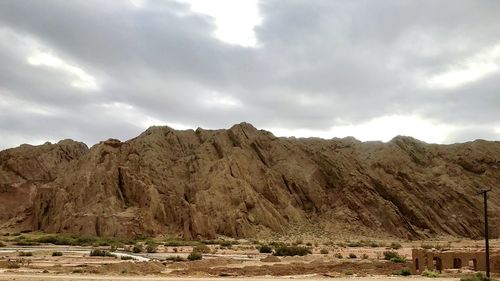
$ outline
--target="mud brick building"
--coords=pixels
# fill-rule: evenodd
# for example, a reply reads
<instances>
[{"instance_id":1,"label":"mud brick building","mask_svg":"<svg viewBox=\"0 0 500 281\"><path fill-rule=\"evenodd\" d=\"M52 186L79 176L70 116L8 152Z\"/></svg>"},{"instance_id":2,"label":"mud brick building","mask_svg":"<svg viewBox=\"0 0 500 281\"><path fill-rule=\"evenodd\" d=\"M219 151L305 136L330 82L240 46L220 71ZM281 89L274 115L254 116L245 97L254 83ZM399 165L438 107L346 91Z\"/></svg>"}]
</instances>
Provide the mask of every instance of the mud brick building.
<instances>
[{"instance_id":1,"label":"mud brick building","mask_svg":"<svg viewBox=\"0 0 500 281\"><path fill-rule=\"evenodd\" d=\"M454 269L467 268L476 271L486 271L486 265L485 252L483 251L464 250L446 251L419 249L412 249L412 258L413 262L412 269L412 274L419 274L427 269L439 271L446 269ZM490 252L490 271L496 273L500 273L500 252Z\"/></svg>"}]
</instances>

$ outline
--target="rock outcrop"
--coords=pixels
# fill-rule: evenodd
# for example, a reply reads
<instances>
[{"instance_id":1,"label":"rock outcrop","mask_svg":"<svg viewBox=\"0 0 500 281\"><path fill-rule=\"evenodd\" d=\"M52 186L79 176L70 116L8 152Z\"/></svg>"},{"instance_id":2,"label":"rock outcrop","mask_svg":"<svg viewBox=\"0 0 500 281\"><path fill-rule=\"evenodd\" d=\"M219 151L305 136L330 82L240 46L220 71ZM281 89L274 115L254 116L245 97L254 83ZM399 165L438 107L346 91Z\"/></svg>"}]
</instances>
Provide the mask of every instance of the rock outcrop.
<instances>
[{"instance_id":1,"label":"rock outcrop","mask_svg":"<svg viewBox=\"0 0 500 281\"><path fill-rule=\"evenodd\" d=\"M462 144L444 145L427 144L409 137L397 137L389 142L360 142L352 138L326 140L316 139L278 138L247 123L241 123L227 130L193 130L179 131L166 127L151 127L136 138L123 142L111 139L95 145L89 149L83 144L67 140L54 144L21 147L0 152L0 221L7 227L22 229L110 236L125 236L167 234L190 238L218 236L251 237L272 232L284 233L291 225L305 224L328 232L420 238L435 235L450 235L476 238L482 235L482 198L475 194L481 188L498 186L500 182L500 142L476 141ZM500 192L491 192L489 202L493 237L498 237L500 230Z\"/></svg>"}]
</instances>

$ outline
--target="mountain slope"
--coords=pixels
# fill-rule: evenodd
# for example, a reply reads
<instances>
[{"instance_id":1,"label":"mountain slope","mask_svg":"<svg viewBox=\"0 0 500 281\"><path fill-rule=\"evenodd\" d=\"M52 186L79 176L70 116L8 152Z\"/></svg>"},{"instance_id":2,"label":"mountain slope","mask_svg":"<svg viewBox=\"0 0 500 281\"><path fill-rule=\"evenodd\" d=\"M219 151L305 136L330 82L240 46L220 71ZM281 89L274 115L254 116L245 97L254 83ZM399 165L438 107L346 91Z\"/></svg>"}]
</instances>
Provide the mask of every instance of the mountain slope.
<instances>
[{"instance_id":1,"label":"mountain slope","mask_svg":"<svg viewBox=\"0 0 500 281\"><path fill-rule=\"evenodd\" d=\"M352 233L370 235L388 235L406 238L420 238L432 235L448 235L474 237L481 236L482 200L475 193L480 187L496 187L500 181L500 167L496 162L500 155L500 142L476 141L462 144L446 145L427 144L408 137L397 137L388 143L374 142L363 143L351 138L326 140L314 139L276 138L271 133L255 129L251 124L241 123L227 130L195 130L177 131L167 127L151 127L139 136L126 142L110 139L88 149L80 143L68 141L53 145L25 146L0 152L0 182L3 190L29 191L30 197L22 206L2 217L5 226L38 230L112 236L153 235L163 233L191 238L224 235L235 237L250 237L272 232L284 232L292 225L306 225L333 233ZM489 201L493 237L499 237L500 192L492 192ZM64 146L68 154L53 152ZM36 165L37 161L43 163L43 169Z\"/></svg>"}]
</instances>

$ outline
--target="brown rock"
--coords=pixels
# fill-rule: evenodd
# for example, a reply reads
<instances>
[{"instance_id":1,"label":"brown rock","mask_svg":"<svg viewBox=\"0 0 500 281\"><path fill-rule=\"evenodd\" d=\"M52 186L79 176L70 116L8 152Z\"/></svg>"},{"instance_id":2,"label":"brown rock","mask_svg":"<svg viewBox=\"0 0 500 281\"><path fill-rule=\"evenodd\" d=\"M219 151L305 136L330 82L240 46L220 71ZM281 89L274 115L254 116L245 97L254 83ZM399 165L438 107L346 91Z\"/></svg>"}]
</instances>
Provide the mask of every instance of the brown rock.
<instances>
[{"instance_id":1,"label":"brown rock","mask_svg":"<svg viewBox=\"0 0 500 281\"><path fill-rule=\"evenodd\" d=\"M326 140L313 138L309 139L278 138L247 123L241 123L227 130L195 130L177 131L167 127L151 127L137 137L126 142L110 139L88 149L81 143L63 141L55 145L25 146L0 152L0 200L14 202L0 208L9 209L0 220L11 225L37 230L109 236L123 236L167 234L190 238L218 236L249 237L270 232L283 232L291 225L306 224L320 230L370 235L387 235L410 238L445 234L478 238L481 234L482 201L475 193L480 187L492 187L500 183L500 170L495 157L500 158L500 142L476 141L462 144L446 145L427 144L408 137L397 137L388 143L376 142L363 143L351 138ZM490 198L492 236L499 237L500 192L492 192Z\"/></svg>"}]
</instances>

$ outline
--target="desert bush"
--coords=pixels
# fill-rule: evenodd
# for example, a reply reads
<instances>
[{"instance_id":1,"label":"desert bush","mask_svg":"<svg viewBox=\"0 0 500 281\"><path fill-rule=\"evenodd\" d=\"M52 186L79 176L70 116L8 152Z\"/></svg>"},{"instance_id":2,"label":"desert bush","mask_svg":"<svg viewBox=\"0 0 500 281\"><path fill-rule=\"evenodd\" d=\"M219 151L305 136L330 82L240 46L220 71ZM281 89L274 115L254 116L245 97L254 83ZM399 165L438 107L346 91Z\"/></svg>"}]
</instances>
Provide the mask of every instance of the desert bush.
<instances>
[{"instance_id":1,"label":"desert bush","mask_svg":"<svg viewBox=\"0 0 500 281\"><path fill-rule=\"evenodd\" d=\"M392 249L396 249L396 250L401 248L402 246L400 243L392 242L389 247Z\"/></svg>"},{"instance_id":2,"label":"desert bush","mask_svg":"<svg viewBox=\"0 0 500 281\"><path fill-rule=\"evenodd\" d=\"M306 246L311 247L313 244L311 242L307 242L306 245Z\"/></svg>"},{"instance_id":3,"label":"desert bush","mask_svg":"<svg viewBox=\"0 0 500 281\"><path fill-rule=\"evenodd\" d=\"M400 257L398 253L394 251L384 251L383 253L385 261L386 260L391 260L391 258Z\"/></svg>"},{"instance_id":4,"label":"desert bush","mask_svg":"<svg viewBox=\"0 0 500 281\"><path fill-rule=\"evenodd\" d=\"M303 240L299 239L297 240L291 244L295 245L299 245L303 244Z\"/></svg>"},{"instance_id":5,"label":"desert bush","mask_svg":"<svg viewBox=\"0 0 500 281\"><path fill-rule=\"evenodd\" d=\"M110 257L115 257L117 256L113 254L108 251L99 249L94 249L90 251L90 256Z\"/></svg>"},{"instance_id":6,"label":"desert bush","mask_svg":"<svg viewBox=\"0 0 500 281\"><path fill-rule=\"evenodd\" d=\"M0 242L0 247L6 247L6 243L5 245L1 240Z\"/></svg>"},{"instance_id":7,"label":"desert bush","mask_svg":"<svg viewBox=\"0 0 500 281\"><path fill-rule=\"evenodd\" d=\"M358 257L353 253L349 253L348 257L349 255L349 258L354 259Z\"/></svg>"},{"instance_id":8,"label":"desert bush","mask_svg":"<svg viewBox=\"0 0 500 281\"><path fill-rule=\"evenodd\" d=\"M158 246L155 244L148 244L146 247L146 252L149 253L156 253L157 251Z\"/></svg>"},{"instance_id":9,"label":"desert bush","mask_svg":"<svg viewBox=\"0 0 500 281\"><path fill-rule=\"evenodd\" d=\"M261 245L259 248L259 252L262 253L272 253L273 251L271 247L267 245Z\"/></svg>"},{"instance_id":10,"label":"desert bush","mask_svg":"<svg viewBox=\"0 0 500 281\"><path fill-rule=\"evenodd\" d=\"M336 253L335 256L336 258L341 259L343 258L343 255L340 253Z\"/></svg>"},{"instance_id":11,"label":"desert bush","mask_svg":"<svg viewBox=\"0 0 500 281\"><path fill-rule=\"evenodd\" d=\"M394 257L390 259L391 262L396 263L405 263L406 261L407 260L403 257L399 256L398 257Z\"/></svg>"},{"instance_id":12,"label":"desert bush","mask_svg":"<svg viewBox=\"0 0 500 281\"><path fill-rule=\"evenodd\" d=\"M282 247L277 247L275 250L275 254L273 255L280 256L302 256L307 255L312 253L310 249L305 247L299 246L280 246Z\"/></svg>"},{"instance_id":13,"label":"desert bush","mask_svg":"<svg viewBox=\"0 0 500 281\"><path fill-rule=\"evenodd\" d=\"M329 253L328 249L321 249L320 252L320 254L328 254Z\"/></svg>"},{"instance_id":14,"label":"desert bush","mask_svg":"<svg viewBox=\"0 0 500 281\"><path fill-rule=\"evenodd\" d=\"M196 246L193 248L193 252L204 253L210 253L210 248L206 245L203 244Z\"/></svg>"},{"instance_id":15,"label":"desert bush","mask_svg":"<svg viewBox=\"0 0 500 281\"><path fill-rule=\"evenodd\" d=\"M396 275L407 276L411 275L411 271L408 269L400 269L402 270L398 270L393 273L393 275Z\"/></svg>"},{"instance_id":16,"label":"desert bush","mask_svg":"<svg viewBox=\"0 0 500 281\"><path fill-rule=\"evenodd\" d=\"M132 252L135 253L140 253L144 251L144 249L142 245L140 244L135 244L132 249Z\"/></svg>"},{"instance_id":17,"label":"desert bush","mask_svg":"<svg viewBox=\"0 0 500 281\"><path fill-rule=\"evenodd\" d=\"M358 241L354 241L356 242L348 242L347 245L349 247L361 247L362 245L362 243Z\"/></svg>"},{"instance_id":18,"label":"desert bush","mask_svg":"<svg viewBox=\"0 0 500 281\"><path fill-rule=\"evenodd\" d=\"M177 262L185 261L185 259L177 255L178 256L170 256L165 259L167 260Z\"/></svg>"},{"instance_id":19,"label":"desert bush","mask_svg":"<svg viewBox=\"0 0 500 281\"><path fill-rule=\"evenodd\" d=\"M26 252L22 251L17 254L20 256L25 256L25 257L29 256L33 256L33 253L31 252Z\"/></svg>"},{"instance_id":20,"label":"desert bush","mask_svg":"<svg viewBox=\"0 0 500 281\"><path fill-rule=\"evenodd\" d=\"M380 247L380 245L376 242L371 242L370 245L370 247L375 248Z\"/></svg>"},{"instance_id":21,"label":"desert bush","mask_svg":"<svg viewBox=\"0 0 500 281\"><path fill-rule=\"evenodd\" d=\"M20 267L19 263L15 262L9 262L6 267L6 268L11 269L16 269L20 268Z\"/></svg>"},{"instance_id":22,"label":"desert bush","mask_svg":"<svg viewBox=\"0 0 500 281\"><path fill-rule=\"evenodd\" d=\"M362 259L367 259L370 257L366 254L363 254L362 257Z\"/></svg>"},{"instance_id":23,"label":"desert bush","mask_svg":"<svg viewBox=\"0 0 500 281\"><path fill-rule=\"evenodd\" d=\"M131 256L126 256L124 255L119 258L122 260L135 260L137 259Z\"/></svg>"},{"instance_id":24,"label":"desert bush","mask_svg":"<svg viewBox=\"0 0 500 281\"><path fill-rule=\"evenodd\" d=\"M201 260L202 258L202 254L201 252L197 252L193 250L188 256L187 259L191 261L197 260Z\"/></svg>"},{"instance_id":25,"label":"desert bush","mask_svg":"<svg viewBox=\"0 0 500 281\"><path fill-rule=\"evenodd\" d=\"M56 251L52 253L52 256L63 256L63 253L59 251Z\"/></svg>"},{"instance_id":26,"label":"desert bush","mask_svg":"<svg viewBox=\"0 0 500 281\"><path fill-rule=\"evenodd\" d=\"M424 270L426 271L423 271L421 275L425 277L434 278L439 276L438 272L429 270Z\"/></svg>"},{"instance_id":27,"label":"desert bush","mask_svg":"<svg viewBox=\"0 0 500 281\"><path fill-rule=\"evenodd\" d=\"M489 279L481 273L477 273L475 276L465 277L461 278L460 281L489 281Z\"/></svg>"}]
</instances>

